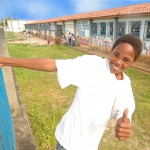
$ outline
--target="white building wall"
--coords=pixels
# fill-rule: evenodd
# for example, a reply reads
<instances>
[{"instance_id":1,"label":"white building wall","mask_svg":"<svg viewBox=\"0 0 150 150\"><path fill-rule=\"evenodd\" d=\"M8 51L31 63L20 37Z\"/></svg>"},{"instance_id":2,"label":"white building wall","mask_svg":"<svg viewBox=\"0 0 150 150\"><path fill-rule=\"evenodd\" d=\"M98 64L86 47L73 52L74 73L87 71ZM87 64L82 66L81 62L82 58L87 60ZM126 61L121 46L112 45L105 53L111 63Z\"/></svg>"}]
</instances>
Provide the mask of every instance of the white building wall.
<instances>
[{"instance_id":1,"label":"white building wall","mask_svg":"<svg viewBox=\"0 0 150 150\"><path fill-rule=\"evenodd\" d=\"M114 20L114 18L109 18L105 19L94 19L93 22L113 22Z\"/></svg>"},{"instance_id":2,"label":"white building wall","mask_svg":"<svg viewBox=\"0 0 150 150\"><path fill-rule=\"evenodd\" d=\"M129 24L129 22L136 21L141 21L140 37L142 41L143 39L143 35L145 23L145 20L150 20L150 17L144 17L140 16L142 17L133 17L123 18L119 18L118 21L125 21L127 24L126 23L127 27L126 25L127 29L126 27L126 33L130 33Z\"/></svg>"},{"instance_id":3,"label":"white building wall","mask_svg":"<svg viewBox=\"0 0 150 150\"><path fill-rule=\"evenodd\" d=\"M93 22L97 23L101 22L99 23L105 22L106 24L106 36L101 35L103 36L98 35L96 36L91 36L92 40L92 45L93 49L98 50L103 52L104 51L109 51L113 43L113 36L111 36L109 35L108 37L108 23L113 22L113 24L115 23L115 19L113 18L106 18L101 19L94 19Z\"/></svg>"},{"instance_id":4,"label":"white building wall","mask_svg":"<svg viewBox=\"0 0 150 150\"><path fill-rule=\"evenodd\" d=\"M143 37L145 37L146 28L145 27L145 21L150 21L150 16L130 16L132 17L127 16L125 17L118 18L118 22L125 22L126 24L125 30L125 34L130 34L131 32L131 25L130 23L134 21L139 21L141 22L140 31L140 39L142 40L143 44L143 49L142 53L146 54L149 49L150 52L150 40L147 40ZM103 37L104 38L102 39L107 39L110 37L107 37L108 33L108 31L107 26L108 22L112 22L115 23L115 18L109 18L105 19L94 19L93 22L106 22L106 37ZM94 37L92 38L97 38L97 39L93 39L93 44L96 41L98 44L102 41L100 41L102 38L102 37L100 37L96 36L98 37ZM100 40L98 40L99 37Z\"/></svg>"},{"instance_id":5,"label":"white building wall","mask_svg":"<svg viewBox=\"0 0 150 150\"><path fill-rule=\"evenodd\" d=\"M70 22L65 22L65 36L68 36L69 34L69 32L74 34L74 22L72 21Z\"/></svg>"},{"instance_id":6,"label":"white building wall","mask_svg":"<svg viewBox=\"0 0 150 150\"><path fill-rule=\"evenodd\" d=\"M63 23L62 22L58 22L55 24L59 25L63 25Z\"/></svg>"},{"instance_id":7,"label":"white building wall","mask_svg":"<svg viewBox=\"0 0 150 150\"><path fill-rule=\"evenodd\" d=\"M135 21L141 21L140 34L140 39L142 40L143 44L143 49L142 53L146 54L148 50L149 48L150 50L150 40L146 40L144 39L145 35L145 29L146 31L145 25L145 21L150 21L150 16L134 16L130 17L118 18L118 21L125 21L126 23L126 34L130 34L130 30L131 32L130 28L131 28L129 24L130 22Z\"/></svg>"},{"instance_id":8,"label":"white building wall","mask_svg":"<svg viewBox=\"0 0 150 150\"><path fill-rule=\"evenodd\" d=\"M126 23L125 30L125 34L130 34L131 32L131 22L136 21L141 22L140 29L140 35L139 35L141 40L142 40L144 46L143 47L143 53L147 54L147 51L150 51L150 39L145 39L145 32L147 27L145 26L145 22L148 21L150 21L150 16L144 16L140 15L142 16L125 16L118 18L117 17L117 22L124 22ZM115 18L99 18L97 19L93 19L92 23L97 22L105 22L106 24L106 35L98 36L96 36L92 37L91 35L92 40L92 44L97 46L97 45L102 47L103 46L104 48L102 49L106 50L106 46L109 49L113 43L114 41L114 35L109 35L109 23L112 22L115 24L116 20ZM65 22L57 22L56 25L61 25L65 27L65 36L67 37L69 33L69 32L74 34L77 35L78 35L78 31L77 29L75 34L75 26L78 24L74 24L74 21L67 21ZM87 38L90 42L89 35L89 31L86 32L86 29L85 32L84 38ZM51 29L50 34L52 37L56 35L55 34L56 30L52 30ZM81 22L83 21L81 20L76 20L76 23ZM86 20L82 20L85 21L89 21L88 17ZM16 22L15 26L19 25ZM116 31L113 28L114 32ZM42 32L42 36L44 35ZM88 42L89 41L85 42L88 43ZM51 24L53 24L52 22Z\"/></svg>"},{"instance_id":9,"label":"white building wall","mask_svg":"<svg viewBox=\"0 0 150 150\"><path fill-rule=\"evenodd\" d=\"M20 20L8 20L7 23L8 21L8 26L6 30L6 31L17 32L21 32L25 30L25 24L33 22L34 21Z\"/></svg>"}]
</instances>

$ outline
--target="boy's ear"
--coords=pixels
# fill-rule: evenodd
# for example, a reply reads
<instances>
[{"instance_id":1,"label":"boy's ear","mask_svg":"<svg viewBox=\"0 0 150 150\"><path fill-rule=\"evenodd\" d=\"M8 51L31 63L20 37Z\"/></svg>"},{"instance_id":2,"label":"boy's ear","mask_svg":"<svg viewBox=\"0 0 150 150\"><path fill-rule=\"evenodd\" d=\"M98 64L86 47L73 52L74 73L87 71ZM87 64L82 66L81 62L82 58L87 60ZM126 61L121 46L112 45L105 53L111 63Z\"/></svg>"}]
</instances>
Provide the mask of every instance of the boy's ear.
<instances>
[{"instance_id":1,"label":"boy's ear","mask_svg":"<svg viewBox=\"0 0 150 150\"><path fill-rule=\"evenodd\" d=\"M134 59L133 62L134 63L138 60L136 59Z\"/></svg>"}]
</instances>

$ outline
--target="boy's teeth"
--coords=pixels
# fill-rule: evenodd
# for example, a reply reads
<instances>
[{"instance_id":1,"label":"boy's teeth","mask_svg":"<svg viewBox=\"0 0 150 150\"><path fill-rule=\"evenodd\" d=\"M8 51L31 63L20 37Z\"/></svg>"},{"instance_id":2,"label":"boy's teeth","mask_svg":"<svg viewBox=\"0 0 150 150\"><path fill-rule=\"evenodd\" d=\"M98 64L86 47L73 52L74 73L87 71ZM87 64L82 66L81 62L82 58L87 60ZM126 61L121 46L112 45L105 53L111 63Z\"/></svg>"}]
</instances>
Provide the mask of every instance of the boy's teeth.
<instances>
[{"instance_id":1,"label":"boy's teeth","mask_svg":"<svg viewBox=\"0 0 150 150\"><path fill-rule=\"evenodd\" d=\"M113 67L116 69L120 69L117 67L116 67L113 63Z\"/></svg>"}]
</instances>

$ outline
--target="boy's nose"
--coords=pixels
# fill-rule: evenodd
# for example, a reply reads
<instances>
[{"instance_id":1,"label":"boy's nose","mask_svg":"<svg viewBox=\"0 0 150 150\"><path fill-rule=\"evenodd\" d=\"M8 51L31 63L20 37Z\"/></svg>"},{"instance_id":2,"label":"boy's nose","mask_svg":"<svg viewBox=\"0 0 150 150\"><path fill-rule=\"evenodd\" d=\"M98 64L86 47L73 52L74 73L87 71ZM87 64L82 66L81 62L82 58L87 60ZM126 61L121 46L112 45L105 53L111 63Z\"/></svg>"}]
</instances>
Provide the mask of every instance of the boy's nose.
<instances>
[{"instance_id":1,"label":"boy's nose","mask_svg":"<svg viewBox=\"0 0 150 150\"><path fill-rule=\"evenodd\" d=\"M122 64L122 60L121 59L117 59L116 61L116 65L119 66L123 65Z\"/></svg>"}]
</instances>

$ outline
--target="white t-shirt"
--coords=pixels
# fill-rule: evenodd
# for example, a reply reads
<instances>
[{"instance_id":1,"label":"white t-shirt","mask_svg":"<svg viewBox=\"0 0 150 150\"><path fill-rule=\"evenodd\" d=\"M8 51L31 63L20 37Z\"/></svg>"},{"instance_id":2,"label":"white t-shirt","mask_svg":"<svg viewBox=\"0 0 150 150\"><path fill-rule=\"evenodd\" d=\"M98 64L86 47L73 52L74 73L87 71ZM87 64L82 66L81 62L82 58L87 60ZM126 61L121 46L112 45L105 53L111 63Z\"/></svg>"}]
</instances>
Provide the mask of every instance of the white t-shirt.
<instances>
[{"instance_id":1,"label":"white t-shirt","mask_svg":"<svg viewBox=\"0 0 150 150\"><path fill-rule=\"evenodd\" d=\"M64 88L72 84L73 85L77 86L77 91L74 99L70 108L66 114L65 114L60 122L57 126L55 134L57 140L65 149L70 150L97 150L100 141L104 131L107 126L109 121L114 114L118 120L123 114L125 108L129 108L129 114L128 116L130 119L134 110L135 106L134 100L131 87L130 79L124 74L124 80L117 80L114 74L111 73L109 67L109 59L104 59L98 56L92 55L84 55L74 59L62 60L56 60L57 72L58 80L61 87ZM112 113L112 108L115 110Z\"/></svg>"}]
</instances>

